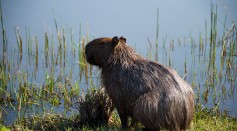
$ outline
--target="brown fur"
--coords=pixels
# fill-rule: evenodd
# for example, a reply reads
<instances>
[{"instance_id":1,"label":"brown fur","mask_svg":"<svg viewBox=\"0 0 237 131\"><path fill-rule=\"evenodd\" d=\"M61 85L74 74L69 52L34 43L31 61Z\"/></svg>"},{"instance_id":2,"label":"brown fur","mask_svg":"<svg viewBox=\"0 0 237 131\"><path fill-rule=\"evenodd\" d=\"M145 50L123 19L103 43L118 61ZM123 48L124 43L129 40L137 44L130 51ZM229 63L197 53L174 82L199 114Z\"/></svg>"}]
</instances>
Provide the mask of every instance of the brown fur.
<instances>
[{"instance_id":1,"label":"brown fur","mask_svg":"<svg viewBox=\"0 0 237 131\"><path fill-rule=\"evenodd\" d=\"M101 70L101 74L102 80L107 92L111 98L119 114L123 127L127 128L127 120L129 116L141 122L147 129L154 130L166 129L173 130L187 129L189 126L193 117L194 109L194 95L192 87L186 82L173 70L158 63L147 60L140 56L131 48L126 43L126 39L122 37L120 38L115 37L113 38L101 38L93 40L86 45L86 59L90 64L98 66Z\"/></svg>"}]
</instances>

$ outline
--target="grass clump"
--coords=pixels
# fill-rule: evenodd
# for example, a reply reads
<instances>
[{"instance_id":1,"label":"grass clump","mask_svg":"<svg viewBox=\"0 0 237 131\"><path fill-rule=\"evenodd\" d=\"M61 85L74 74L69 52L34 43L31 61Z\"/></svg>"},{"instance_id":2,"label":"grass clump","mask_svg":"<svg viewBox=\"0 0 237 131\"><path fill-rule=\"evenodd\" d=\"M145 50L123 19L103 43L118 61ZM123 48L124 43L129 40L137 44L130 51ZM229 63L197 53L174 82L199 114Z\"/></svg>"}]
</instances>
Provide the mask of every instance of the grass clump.
<instances>
[{"instance_id":1,"label":"grass clump","mask_svg":"<svg viewBox=\"0 0 237 131\"><path fill-rule=\"evenodd\" d=\"M108 122L115 108L112 102L112 101L105 92L104 88L100 88L98 89L94 89L88 90L87 94L83 95L82 96L79 100L77 107L78 110L80 115L79 118L80 120L78 124L80 128L81 127L84 125L91 127L100 126L106 124L108 124Z\"/></svg>"}]
</instances>

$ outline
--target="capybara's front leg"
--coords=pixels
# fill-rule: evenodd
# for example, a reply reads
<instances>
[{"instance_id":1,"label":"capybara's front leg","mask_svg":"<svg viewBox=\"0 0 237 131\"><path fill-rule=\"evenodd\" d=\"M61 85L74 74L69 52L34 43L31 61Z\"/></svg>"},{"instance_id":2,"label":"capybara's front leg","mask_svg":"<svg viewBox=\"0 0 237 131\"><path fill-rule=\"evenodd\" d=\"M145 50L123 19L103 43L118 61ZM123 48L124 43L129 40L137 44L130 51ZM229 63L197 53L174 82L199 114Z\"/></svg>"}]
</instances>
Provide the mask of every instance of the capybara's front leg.
<instances>
[{"instance_id":1,"label":"capybara's front leg","mask_svg":"<svg viewBox=\"0 0 237 131\"><path fill-rule=\"evenodd\" d=\"M118 112L121 122L123 129L127 129L128 127L128 117L126 113L123 109L119 108L118 109L117 108Z\"/></svg>"}]
</instances>

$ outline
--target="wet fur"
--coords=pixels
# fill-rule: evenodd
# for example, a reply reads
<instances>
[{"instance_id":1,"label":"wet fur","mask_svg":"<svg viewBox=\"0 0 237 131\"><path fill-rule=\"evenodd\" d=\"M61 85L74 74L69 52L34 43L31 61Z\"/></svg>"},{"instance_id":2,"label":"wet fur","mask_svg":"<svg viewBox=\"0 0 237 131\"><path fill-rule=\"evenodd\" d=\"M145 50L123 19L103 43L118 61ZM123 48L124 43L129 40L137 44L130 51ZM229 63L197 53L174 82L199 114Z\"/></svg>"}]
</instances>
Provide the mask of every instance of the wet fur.
<instances>
[{"instance_id":1,"label":"wet fur","mask_svg":"<svg viewBox=\"0 0 237 131\"><path fill-rule=\"evenodd\" d=\"M117 109L123 126L125 129L127 126L127 120L129 116L141 122L147 129L154 130L166 129L173 130L187 129L189 126L193 117L194 109L194 94L190 85L186 82L173 70L158 63L147 60L140 56L131 48L126 43L126 39L122 37L120 38L115 37L113 38L102 38L96 39L88 43L86 47L86 58L89 63L98 66L101 70L101 78L107 92L111 98Z\"/></svg>"}]
</instances>

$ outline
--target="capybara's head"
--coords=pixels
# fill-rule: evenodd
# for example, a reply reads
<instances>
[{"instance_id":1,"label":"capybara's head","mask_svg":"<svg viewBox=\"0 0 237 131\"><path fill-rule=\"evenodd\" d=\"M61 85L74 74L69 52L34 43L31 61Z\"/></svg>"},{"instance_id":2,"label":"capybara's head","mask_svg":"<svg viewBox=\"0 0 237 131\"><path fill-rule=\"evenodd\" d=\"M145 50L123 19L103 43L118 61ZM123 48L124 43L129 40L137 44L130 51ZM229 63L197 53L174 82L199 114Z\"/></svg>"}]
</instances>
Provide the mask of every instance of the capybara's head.
<instances>
[{"instance_id":1,"label":"capybara's head","mask_svg":"<svg viewBox=\"0 0 237 131\"><path fill-rule=\"evenodd\" d=\"M95 65L99 67L104 67L108 63L109 57L113 54L114 50L114 49L118 44L122 44L121 45L126 43L126 39L123 37L118 38L116 35L115 37L111 38L100 38L93 40L86 45L85 50L86 58L87 62L93 65Z\"/></svg>"}]
</instances>

